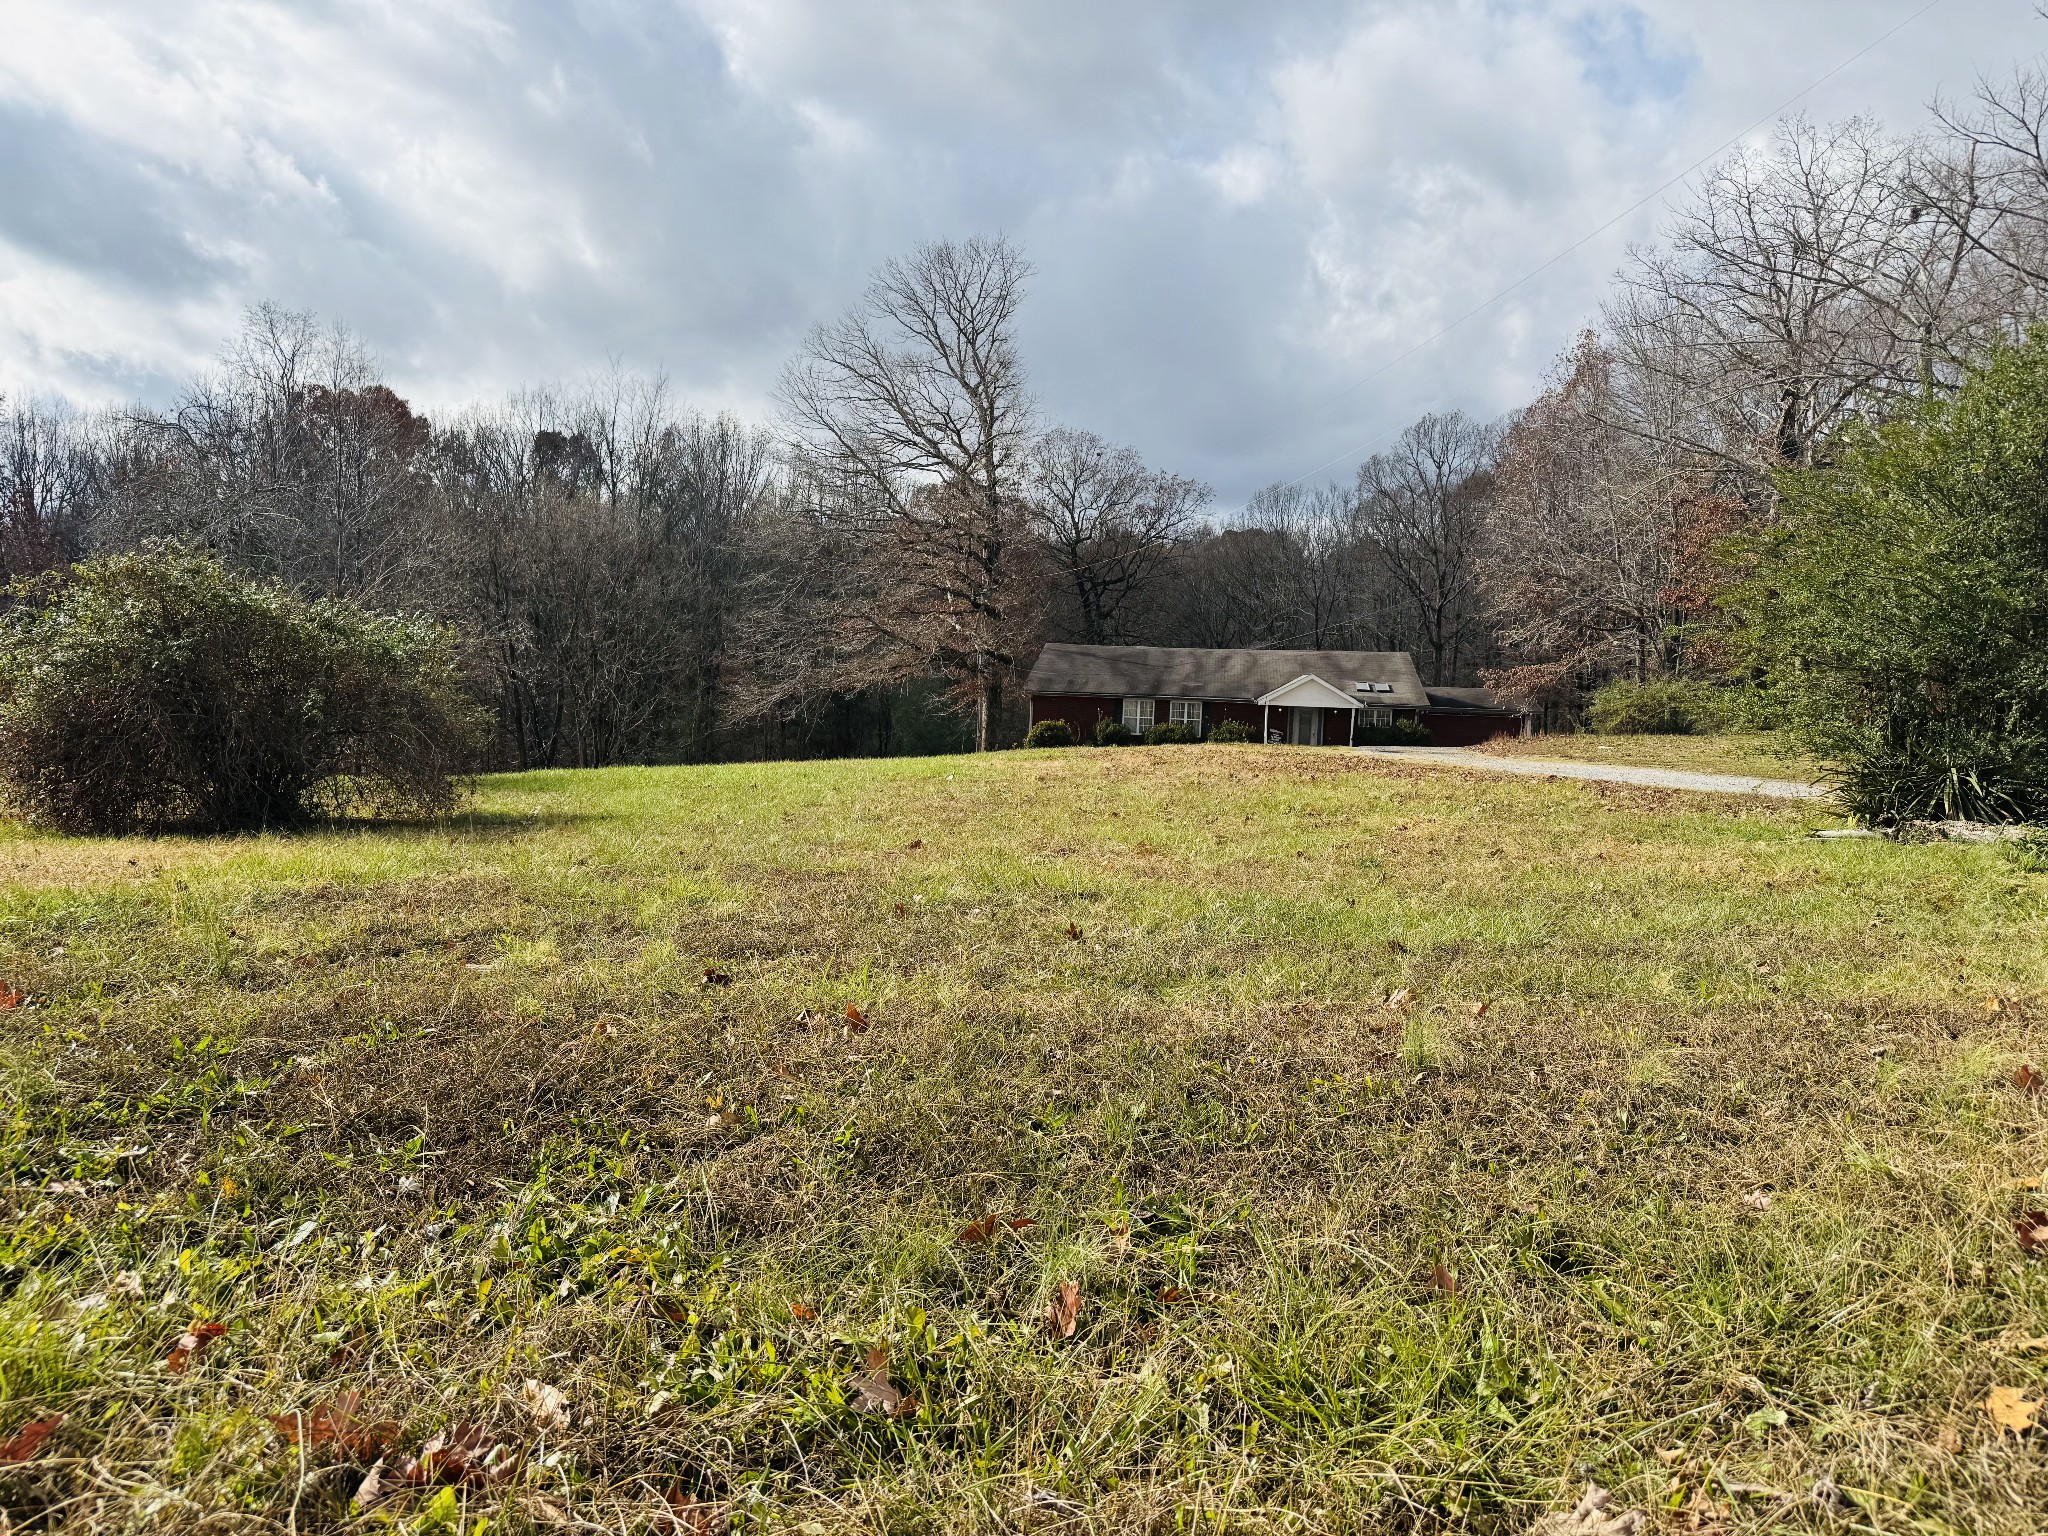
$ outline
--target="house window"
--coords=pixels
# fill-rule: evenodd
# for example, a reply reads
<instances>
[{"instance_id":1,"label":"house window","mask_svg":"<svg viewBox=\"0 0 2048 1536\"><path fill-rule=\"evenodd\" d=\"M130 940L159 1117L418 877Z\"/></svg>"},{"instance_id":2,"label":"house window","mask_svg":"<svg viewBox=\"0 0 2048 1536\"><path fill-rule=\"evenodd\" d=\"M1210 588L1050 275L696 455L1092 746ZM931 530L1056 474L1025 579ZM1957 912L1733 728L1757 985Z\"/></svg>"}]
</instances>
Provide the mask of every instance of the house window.
<instances>
[{"instance_id":1,"label":"house window","mask_svg":"<svg viewBox=\"0 0 2048 1536\"><path fill-rule=\"evenodd\" d=\"M1149 698L1125 698L1122 707L1122 723L1128 730L1141 735L1151 729L1154 723L1155 700Z\"/></svg>"},{"instance_id":2,"label":"house window","mask_svg":"<svg viewBox=\"0 0 2048 1536\"><path fill-rule=\"evenodd\" d=\"M1198 735L1203 731L1203 705L1200 699L1175 699L1170 702L1170 718L1173 723L1185 725Z\"/></svg>"},{"instance_id":3,"label":"house window","mask_svg":"<svg viewBox=\"0 0 2048 1536\"><path fill-rule=\"evenodd\" d=\"M1390 728L1394 722L1394 715L1392 709L1380 707L1373 707L1366 710L1368 726L1374 728Z\"/></svg>"}]
</instances>

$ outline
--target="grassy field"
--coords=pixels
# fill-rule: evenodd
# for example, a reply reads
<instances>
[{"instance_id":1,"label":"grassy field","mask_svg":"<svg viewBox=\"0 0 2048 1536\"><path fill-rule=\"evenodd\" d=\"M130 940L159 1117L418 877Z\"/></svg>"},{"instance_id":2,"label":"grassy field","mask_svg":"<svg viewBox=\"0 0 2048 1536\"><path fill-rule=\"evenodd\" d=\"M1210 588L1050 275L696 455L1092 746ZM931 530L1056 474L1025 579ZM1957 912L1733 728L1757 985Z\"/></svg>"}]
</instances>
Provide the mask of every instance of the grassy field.
<instances>
[{"instance_id":1,"label":"grassy field","mask_svg":"<svg viewBox=\"0 0 2048 1536\"><path fill-rule=\"evenodd\" d=\"M1495 754L1812 781L1822 778L1820 766L1805 758L1770 732L1732 732L1701 735L1603 735L1588 733L1547 735L1490 742L1484 750Z\"/></svg>"},{"instance_id":2,"label":"grassy field","mask_svg":"<svg viewBox=\"0 0 2048 1536\"><path fill-rule=\"evenodd\" d=\"M1596 1480L1669 1531L2038 1532L2048 1503L2042 1435L2000 1432L1985 1409L1994 1388L2048 1396L2048 1265L2015 1235L2048 1158L2048 1115L2013 1073L2048 1050L2048 882L1980 846L1813 840L1814 807L1566 782L1488 778L1310 749L1225 747L528 775L487 780L458 824L225 840L71 841L0 828L0 973L8 1187L0 1230L0 1439L65 1414L41 1445L0 1444L0 1499L18 1531L1082 1531L1522 1531Z\"/></svg>"}]
</instances>

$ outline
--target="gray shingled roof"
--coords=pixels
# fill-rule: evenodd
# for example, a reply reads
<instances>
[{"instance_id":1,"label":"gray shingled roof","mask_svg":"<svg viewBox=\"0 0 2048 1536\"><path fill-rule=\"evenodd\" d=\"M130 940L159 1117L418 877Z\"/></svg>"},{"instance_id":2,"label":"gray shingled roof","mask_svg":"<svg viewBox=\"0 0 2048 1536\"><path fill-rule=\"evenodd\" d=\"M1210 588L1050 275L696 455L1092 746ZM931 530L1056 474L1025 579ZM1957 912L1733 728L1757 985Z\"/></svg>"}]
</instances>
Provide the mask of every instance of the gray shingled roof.
<instances>
[{"instance_id":1,"label":"gray shingled roof","mask_svg":"<svg viewBox=\"0 0 2048 1536\"><path fill-rule=\"evenodd\" d=\"M1431 708L1451 712L1517 714L1521 712L1500 702L1488 689L1481 687L1432 687L1426 689Z\"/></svg>"},{"instance_id":2,"label":"gray shingled roof","mask_svg":"<svg viewBox=\"0 0 2048 1536\"><path fill-rule=\"evenodd\" d=\"M1372 702L1384 707L1425 708L1428 701L1410 656L1403 652L1237 650L1104 645L1046 644L1026 682L1031 694L1111 697L1196 698L1225 701L1252 701L1304 675L1315 675L1350 695L1360 682L1390 683L1394 691L1370 695Z\"/></svg>"}]
</instances>

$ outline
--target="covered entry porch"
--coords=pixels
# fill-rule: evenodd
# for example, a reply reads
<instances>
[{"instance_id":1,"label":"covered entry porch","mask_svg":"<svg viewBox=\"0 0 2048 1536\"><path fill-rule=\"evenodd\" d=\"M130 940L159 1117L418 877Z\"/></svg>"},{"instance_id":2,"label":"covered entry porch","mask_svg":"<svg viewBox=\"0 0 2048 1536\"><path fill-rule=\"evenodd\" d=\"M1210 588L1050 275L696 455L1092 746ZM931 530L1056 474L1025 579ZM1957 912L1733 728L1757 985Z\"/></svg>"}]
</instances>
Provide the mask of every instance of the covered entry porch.
<instances>
[{"instance_id":1,"label":"covered entry porch","mask_svg":"<svg viewBox=\"0 0 2048 1536\"><path fill-rule=\"evenodd\" d=\"M1261 740L1267 743L1313 746L1354 744L1361 725L1391 725L1394 717L1390 703L1376 706L1370 697L1352 693L1312 674L1304 674L1254 700L1262 721Z\"/></svg>"}]
</instances>

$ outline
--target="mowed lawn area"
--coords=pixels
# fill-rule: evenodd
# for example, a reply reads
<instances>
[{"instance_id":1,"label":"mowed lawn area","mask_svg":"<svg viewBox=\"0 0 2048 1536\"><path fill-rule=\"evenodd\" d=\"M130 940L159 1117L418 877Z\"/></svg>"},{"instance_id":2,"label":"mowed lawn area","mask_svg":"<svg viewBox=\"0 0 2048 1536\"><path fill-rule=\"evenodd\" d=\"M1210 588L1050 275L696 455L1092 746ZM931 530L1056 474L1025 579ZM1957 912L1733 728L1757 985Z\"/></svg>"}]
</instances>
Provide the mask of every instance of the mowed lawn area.
<instances>
[{"instance_id":1,"label":"mowed lawn area","mask_svg":"<svg viewBox=\"0 0 2048 1536\"><path fill-rule=\"evenodd\" d=\"M2023 1533L2048 1520L2043 1436L1999 1431L1984 1406L1995 1387L2048 1397L2048 1255L2029 1256L2014 1218L2047 1201L2048 1105L2015 1070L2048 1054L2048 879L1986 846L1812 840L1816 806L1469 774L1309 748L1183 747L489 778L457 824L228 839L95 841L0 831L0 967L7 1129L0 1314L0 1437L67 1415L27 1458L0 1466L0 1499L19 1531L719 1531L1520 1531L1597 1480L1663 1530Z\"/></svg>"}]
</instances>

